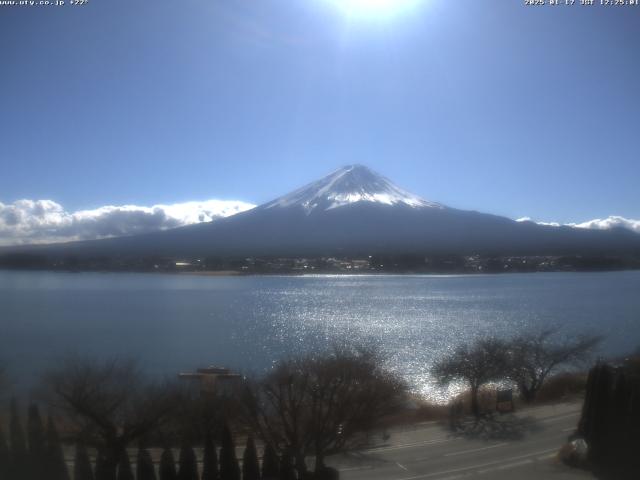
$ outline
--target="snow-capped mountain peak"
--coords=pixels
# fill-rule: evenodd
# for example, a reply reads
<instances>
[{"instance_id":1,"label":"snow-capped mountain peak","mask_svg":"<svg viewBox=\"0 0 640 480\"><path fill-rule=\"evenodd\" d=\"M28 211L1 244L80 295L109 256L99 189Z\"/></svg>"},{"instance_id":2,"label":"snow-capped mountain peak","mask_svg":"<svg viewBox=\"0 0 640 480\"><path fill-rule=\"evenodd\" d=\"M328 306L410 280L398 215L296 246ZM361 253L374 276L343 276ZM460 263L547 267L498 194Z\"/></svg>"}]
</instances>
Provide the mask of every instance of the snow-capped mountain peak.
<instances>
[{"instance_id":1,"label":"snow-capped mountain peak","mask_svg":"<svg viewBox=\"0 0 640 480\"><path fill-rule=\"evenodd\" d=\"M367 202L388 205L400 205L413 208L444 208L443 205L425 200L395 185L391 181L362 165L347 165L318 180L262 206L263 209L301 207L309 214L315 210L325 211L360 202Z\"/></svg>"}]
</instances>

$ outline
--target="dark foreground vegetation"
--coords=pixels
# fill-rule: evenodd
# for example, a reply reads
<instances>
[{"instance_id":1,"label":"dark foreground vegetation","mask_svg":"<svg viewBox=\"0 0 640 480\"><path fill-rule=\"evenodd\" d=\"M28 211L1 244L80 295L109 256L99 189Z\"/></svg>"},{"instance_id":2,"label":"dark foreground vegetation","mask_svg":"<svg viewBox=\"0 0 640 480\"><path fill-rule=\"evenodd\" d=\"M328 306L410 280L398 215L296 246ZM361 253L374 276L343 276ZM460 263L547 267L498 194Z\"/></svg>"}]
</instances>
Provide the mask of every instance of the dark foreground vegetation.
<instances>
[{"instance_id":1,"label":"dark foreground vegetation","mask_svg":"<svg viewBox=\"0 0 640 480\"><path fill-rule=\"evenodd\" d=\"M404 382L383 367L384 361L375 350L350 346L335 349L323 355L296 357L281 362L261 377L209 382L151 381L140 372L134 362L121 360L99 361L71 356L46 373L33 403L27 406L12 401L8 416L0 421L0 480L179 480L338 479L338 472L324 464L328 456L370 446L375 436L413 411L420 411ZM499 382L499 389L516 388L521 402L530 403L545 397L554 399L553 391L577 375L562 373L565 369L584 365L601 339L593 335L563 340L555 331L545 331L506 340L482 339L470 345L461 346L433 367L433 373L442 383L463 382L467 385L470 410L478 422L487 412L477 395L492 382ZM619 405L635 404L629 415L636 415L637 390L627 386L627 374L602 372L589 374L589 393L580 432L594 448L596 457L609 424L602 411L615 416L620 414ZM450 406L432 407L440 419L445 413L454 426L461 398L456 398ZM627 413L613 422L618 425L629 419ZM602 392L616 386L605 402Z\"/></svg>"},{"instance_id":2,"label":"dark foreground vegetation","mask_svg":"<svg viewBox=\"0 0 640 480\"><path fill-rule=\"evenodd\" d=\"M579 440L583 439L587 446L587 458L583 465L592 469L600 478L614 480L637 479L640 473L640 354L620 362L616 365L598 364L589 373L586 394L582 415L575 437Z\"/></svg>"},{"instance_id":3,"label":"dark foreground vegetation","mask_svg":"<svg viewBox=\"0 0 640 480\"><path fill-rule=\"evenodd\" d=\"M341 348L321 357L305 357L284 361L261 379L243 379L213 388L203 384L187 386L173 382L154 383L144 379L133 362L119 361L98 362L72 357L45 375L40 399L52 413L45 425L35 404L29 405L25 433L21 411L15 401L11 403L8 437L0 429L0 478L15 480L68 480L72 472L74 480L148 480L188 480L327 479L338 478L338 472L324 465L325 456L368 444L368 437L378 428L379 420L407 406L407 388L404 382L383 369L378 355L365 348ZM72 469L65 464L62 443L74 446ZM241 460L236 455L236 442L245 446Z\"/></svg>"},{"instance_id":4,"label":"dark foreground vegetation","mask_svg":"<svg viewBox=\"0 0 640 480\"><path fill-rule=\"evenodd\" d=\"M577 271L606 271L640 269L640 257L607 255L533 256L507 255L410 255L406 254L388 255L365 254L355 257L233 257L177 258L160 256L140 257L86 257L70 255L60 256L51 256L28 253L11 253L0 255L0 268L26 270L91 271L187 272L231 272L249 274L357 273L449 273L499 273Z\"/></svg>"}]
</instances>

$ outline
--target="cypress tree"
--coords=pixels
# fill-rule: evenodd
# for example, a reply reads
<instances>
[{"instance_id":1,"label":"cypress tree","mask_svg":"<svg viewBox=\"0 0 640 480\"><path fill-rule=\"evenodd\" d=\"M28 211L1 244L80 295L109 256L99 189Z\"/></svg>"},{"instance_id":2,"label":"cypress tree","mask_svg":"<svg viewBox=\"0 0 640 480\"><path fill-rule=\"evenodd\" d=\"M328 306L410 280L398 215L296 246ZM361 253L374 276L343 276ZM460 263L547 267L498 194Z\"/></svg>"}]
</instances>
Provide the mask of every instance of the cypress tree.
<instances>
[{"instance_id":1,"label":"cypress tree","mask_svg":"<svg viewBox=\"0 0 640 480\"><path fill-rule=\"evenodd\" d=\"M77 443L75 449L74 472L74 480L94 480L94 477L89 456L86 447L81 443Z\"/></svg>"},{"instance_id":2,"label":"cypress tree","mask_svg":"<svg viewBox=\"0 0 640 480\"><path fill-rule=\"evenodd\" d=\"M198 480L198 472L196 455L193 449L190 445L185 444L181 448L179 458L179 465L178 480Z\"/></svg>"},{"instance_id":3,"label":"cypress tree","mask_svg":"<svg viewBox=\"0 0 640 480\"><path fill-rule=\"evenodd\" d=\"M138 451L137 460L137 480L156 480L156 476L154 467L152 459L149 451L141 446Z\"/></svg>"},{"instance_id":4,"label":"cypress tree","mask_svg":"<svg viewBox=\"0 0 640 480\"><path fill-rule=\"evenodd\" d=\"M240 480L240 470L235 452L235 447L230 429L226 424L223 429L222 438L222 442L220 454L220 480Z\"/></svg>"},{"instance_id":5,"label":"cypress tree","mask_svg":"<svg viewBox=\"0 0 640 480\"><path fill-rule=\"evenodd\" d=\"M607 416L610 406L610 390L612 382L612 375L611 368L607 365L601 365L597 367L594 384L593 406L591 414L592 415L591 422L590 437L586 439L589 446L588 455L590 460L595 464L600 465L606 453L607 447L608 420Z\"/></svg>"},{"instance_id":6,"label":"cypress tree","mask_svg":"<svg viewBox=\"0 0 640 480\"><path fill-rule=\"evenodd\" d=\"M51 417L48 417L46 436L47 444L47 464L48 478L51 480L69 480L69 476L67 466L65 461L62 447L56 427Z\"/></svg>"},{"instance_id":7,"label":"cypress tree","mask_svg":"<svg viewBox=\"0 0 640 480\"><path fill-rule=\"evenodd\" d=\"M9 478L10 453L2 427L0 426L0 478Z\"/></svg>"},{"instance_id":8,"label":"cypress tree","mask_svg":"<svg viewBox=\"0 0 640 480\"><path fill-rule=\"evenodd\" d=\"M280 467L280 473L279 480L296 480L296 474L294 469L292 456L288 450L285 450L281 458Z\"/></svg>"},{"instance_id":9,"label":"cypress tree","mask_svg":"<svg viewBox=\"0 0 640 480\"><path fill-rule=\"evenodd\" d=\"M29 460L30 478L37 480L45 478L47 470L46 465L47 453L45 437L45 430L37 405L31 404L28 410L27 433L29 452Z\"/></svg>"},{"instance_id":10,"label":"cypress tree","mask_svg":"<svg viewBox=\"0 0 640 480\"><path fill-rule=\"evenodd\" d=\"M242 476L243 480L260 480L260 472L256 448L253 437L249 434L243 456Z\"/></svg>"},{"instance_id":11,"label":"cypress tree","mask_svg":"<svg viewBox=\"0 0 640 480\"><path fill-rule=\"evenodd\" d=\"M271 444L267 444L264 451L263 455L262 468L262 476L263 480L277 480L279 477L279 460L277 454L275 450Z\"/></svg>"},{"instance_id":12,"label":"cypress tree","mask_svg":"<svg viewBox=\"0 0 640 480\"><path fill-rule=\"evenodd\" d=\"M159 475L161 480L178 480L176 469L175 462L172 450L170 448L166 448L163 452L161 456Z\"/></svg>"},{"instance_id":13,"label":"cypress tree","mask_svg":"<svg viewBox=\"0 0 640 480\"><path fill-rule=\"evenodd\" d=\"M95 471L95 480L115 480L111 471L107 464L104 452L103 451L99 451L96 458Z\"/></svg>"},{"instance_id":14,"label":"cypress tree","mask_svg":"<svg viewBox=\"0 0 640 480\"><path fill-rule=\"evenodd\" d=\"M203 465L202 480L218 480L218 462L215 444L211 435L207 434L204 447Z\"/></svg>"},{"instance_id":15,"label":"cypress tree","mask_svg":"<svg viewBox=\"0 0 640 480\"><path fill-rule=\"evenodd\" d=\"M117 480L135 480L134 477L129 456L127 451L128 450L124 449L121 455L118 463L118 467Z\"/></svg>"},{"instance_id":16,"label":"cypress tree","mask_svg":"<svg viewBox=\"0 0 640 480\"><path fill-rule=\"evenodd\" d=\"M13 480L23 480L27 478L28 460L28 453L23 429L20 421L17 401L12 398L10 410L10 428L9 432L10 440L10 478Z\"/></svg>"},{"instance_id":17,"label":"cypress tree","mask_svg":"<svg viewBox=\"0 0 640 480\"><path fill-rule=\"evenodd\" d=\"M591 440L591 435L593 428L593 411L595 407L595 386L596 380L599 370L599 364L589 370L585 390L585 398L583 404L581 417L578 424L577 433L584 438L589 443Z\"/></svg>"}]
</instances>

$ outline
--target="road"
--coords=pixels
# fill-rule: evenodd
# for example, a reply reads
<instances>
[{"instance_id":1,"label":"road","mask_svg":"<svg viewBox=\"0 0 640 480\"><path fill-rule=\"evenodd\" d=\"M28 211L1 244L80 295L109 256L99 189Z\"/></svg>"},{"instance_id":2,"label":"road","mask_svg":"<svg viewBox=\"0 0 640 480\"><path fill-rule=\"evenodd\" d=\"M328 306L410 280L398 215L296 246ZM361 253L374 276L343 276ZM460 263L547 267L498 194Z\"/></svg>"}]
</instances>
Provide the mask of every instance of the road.
<instances>
[{"instance_id":1,"label":"road","mask_svg":"<svg viewBox=\"0 0 640 480\"><path fill-rule=\"evenodd\" d=\"M566 467L557 460L557 451L575 429L580 413L581 404L571 403L527 409L514 415L501 416L496 420L472 427L470 423L462 433L454 434L446 427L433 422L391 431L391 438L379 446L354 454L332 458L330 464L341 471L341 478L345 480L451 480L466 478L535 480L544 479L570 480L595 478L588 473Z\"/></svg>"}]
</instances>

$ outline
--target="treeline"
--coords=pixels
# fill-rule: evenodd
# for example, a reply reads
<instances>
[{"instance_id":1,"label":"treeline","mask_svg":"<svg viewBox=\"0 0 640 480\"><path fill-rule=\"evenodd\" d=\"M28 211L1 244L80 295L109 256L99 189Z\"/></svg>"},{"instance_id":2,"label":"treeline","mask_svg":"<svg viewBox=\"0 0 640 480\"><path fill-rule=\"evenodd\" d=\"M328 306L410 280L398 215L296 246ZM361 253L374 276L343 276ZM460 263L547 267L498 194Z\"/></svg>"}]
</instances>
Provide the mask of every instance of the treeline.
<instances>
[{"instance_id":1,"label":"treeline","mask_svg":"<svg viewBox=\"0 0 640 480\"><path fill-rule=\"evenodd\" d=\"M219 450L212 436L208 436L203 446L203 453L200 463L193 447L186 441L182 443L177 460L171 447L165 447L162 451L159 462L154 462L149 449L140 441L134 463L130 459L128 448L123 448L114 464L103 449L97 448L95 456L91 458L87 444L81 440L76 440L71 468L67 465L57 428L50 416L45 427L36 404L29 405L26 435L23 429L16 401L11 403L9 442L5 438L4 433L0 429L0 479L7 480L200 480L288 480L296 478L290 455L280 457L270 445L265 446L261 463L253 437L248 435L241 464L236 457L236 448L231 431L226 425L223 429Z\"/></svg>"},{"instance_id":2,"label":"treeline","mask_svg":"<svg viewBox=\"0 0 640 480\"><path fill-rule=\"evenodd\" d=\"M584 365L591 357L603 338L597 335L581 335L571 338L560 338L557 330L549 329L544 331L524 334L510 339L493 338L482 338L471 344L464 344L455 349L451 354L436 362L432 369L432 374L443 386L455 381L464 383L471 395L471 411L477 417L481 414L479 400L479 390L486 384L492 382L500 382L516 386L524 402L533 402L551 375L563 369Z\"/></svg>"},{"instance_id":3,"label":"treeline","mask_svg":"<svg viewBox=\"0 0 640 480\"><path fill-rule=\"evenodd\" d=\"M229 271L248 274L264 274L275 273L282 274L358 272L399 273L520 273L546 271L603 271L640 269L640 258L632 256L590 256L576 255L570 256L444 255L420 255L416 254L368 255L353 257L309 257L305 258L289 257L232 257L177 258L160 256L142 257L113 257L107 256L85 257L73 255L51 256L28 253L8 253L0 256L0 268L20 270L102 271L174 272L178 271L203 272Z\"/></svg>"},{"instance_id":4,"label":"treeline","mask_svg":"<svg viewBox=\"0 0 640 480\"><path fill-rule=\"evenodd\" d=\"M152 479L171 480L334 479L339 474L324 463L327 456L366 445L382 420L407 405L407 385L382 367L383 363L376 351L367 348L346 347L334 349L323 356L303 356L281 362L264 376L209 388L207 384L186 385L177 381L153 382L141 374L134 362L121 360L99 361L72 356L45 374L40 390L43 402L52 414L44 428L36 405L29 407L26 436L22 429L17 403L11 403L8 440L0 434L0 478L15 480L66 480L73 470L75 479L114 480ZM76 446L73 468L68 470L64 463L58 428L65 446ZM246 439L243 458L237 459L234 438ZM163 451L158 463L151 460L150 445ZM135 462L129 457L131 450L138 448ZM201 462L197 461L196 451L204 451ZM259 463L257 440L261 446L262 459ZM179 449L178 459L174 458L173 449ZM88 452L94 452L90 461Z\"/></svg>"},{"instance_id":5,"label":"treeline","mask_svg":"<svg viewBox=\"0 0 640 480\"><path fill-rule=\"evenodd\" d=\"M36 405L30 405L28 412L27 434L23 430L16 401L12 401L10 411L9 444L4 433L0 428L0 478L8 480L38 480L42 479L61 480L68 480L68 473L64 458L62 447L55 422L49 417L45 426Z\"/></svg>"}]
</instances>

